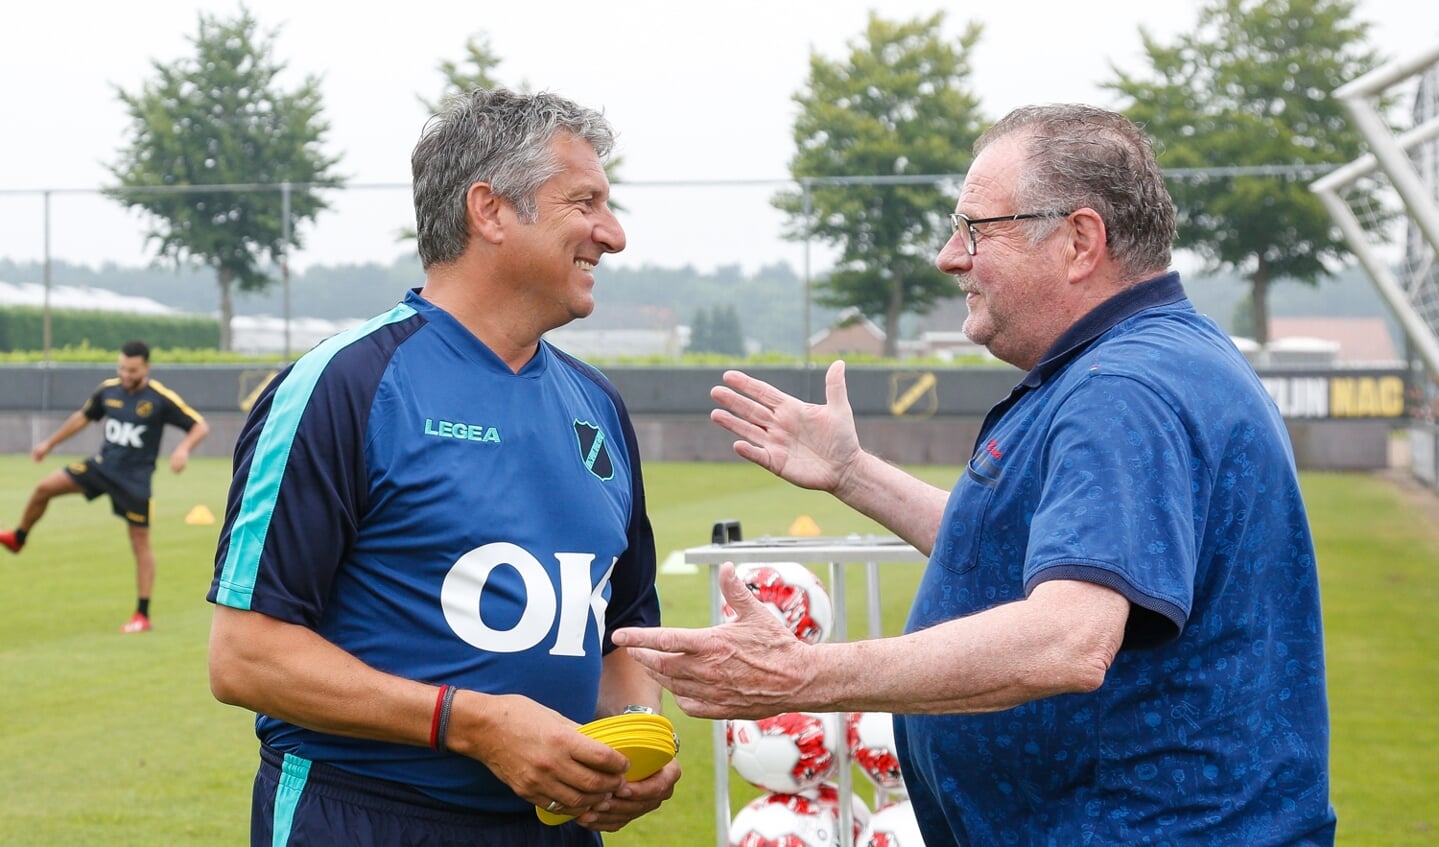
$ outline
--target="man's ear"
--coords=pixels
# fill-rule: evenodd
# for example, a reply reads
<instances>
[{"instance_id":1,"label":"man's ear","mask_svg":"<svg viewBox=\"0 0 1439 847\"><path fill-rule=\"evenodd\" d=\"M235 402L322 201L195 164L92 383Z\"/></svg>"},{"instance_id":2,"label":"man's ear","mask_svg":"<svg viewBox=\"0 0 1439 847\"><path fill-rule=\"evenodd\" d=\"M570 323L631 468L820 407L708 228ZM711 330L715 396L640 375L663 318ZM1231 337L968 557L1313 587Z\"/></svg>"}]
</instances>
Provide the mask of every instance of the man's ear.
<instances>
[{"instance_id":1,"label":"man's ear","mask_svg":"<svg viewBox=\"0 0 1439 847\"><path fill-rule=\"evenodd\" d=\"M1072 227L1069 246L1073 256L1070 265L1071 282L1086 278L1095 272L1108 255L1107 238L1107 229L1101 216L1092 209L1085 207L1072 212L1068 219Z\"/></svg>"},{"instance_id":2,"label":"man's ear","mask_svg":"<svg viewBox=\"0 0 1439 847\"><path fill-rule=\"evenodd\" d=\"M503 213L507 202L494 192L490 184L485 182L477 182L470 186L465 196L467 220L471 234L497 244L503 240L505 223Z\"/></svg>"}]
</instances>

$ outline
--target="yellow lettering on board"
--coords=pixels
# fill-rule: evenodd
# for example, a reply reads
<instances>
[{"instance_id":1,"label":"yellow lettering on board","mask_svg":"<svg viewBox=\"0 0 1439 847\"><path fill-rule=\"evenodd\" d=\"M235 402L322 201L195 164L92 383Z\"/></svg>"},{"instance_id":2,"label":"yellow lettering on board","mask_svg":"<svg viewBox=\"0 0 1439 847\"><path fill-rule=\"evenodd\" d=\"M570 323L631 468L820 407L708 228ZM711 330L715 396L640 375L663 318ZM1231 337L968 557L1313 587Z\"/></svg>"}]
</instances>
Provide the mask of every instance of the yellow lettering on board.
<instances>
[{"instance_id":1,"label":"yellow lettering on board","mask_svg":"<svg viewBox=\"0 0 1439 847\"><path fill-rule=\"evenodd\" d=\"M1404 411L1404 386L1401 378L1395 376L1377 377L1333 377L1330 381L1330 416L1337 418L1375 417L1401 417Z\"/></svg>"}]
</instances>

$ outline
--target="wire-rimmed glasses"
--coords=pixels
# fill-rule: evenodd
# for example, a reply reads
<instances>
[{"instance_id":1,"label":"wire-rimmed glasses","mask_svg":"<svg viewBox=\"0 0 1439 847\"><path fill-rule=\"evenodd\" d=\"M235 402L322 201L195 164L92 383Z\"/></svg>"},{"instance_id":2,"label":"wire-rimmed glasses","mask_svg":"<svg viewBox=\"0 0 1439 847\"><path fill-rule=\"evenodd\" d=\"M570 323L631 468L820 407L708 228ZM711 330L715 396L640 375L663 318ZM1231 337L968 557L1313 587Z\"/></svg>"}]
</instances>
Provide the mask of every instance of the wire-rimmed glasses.
<instances>
[{"instance_id":1,"label":"wire-rimmed glasses","mask_svg":"<svg viewBox=\"0 0 1439 847\"><path fill-rule=\"evenodd\" d=\"M1066 217L1073 213L1054 210L1036 213L1023 213L975 219L970 218L962 213L951 213L949 216L955 233L959 233L969 256L974 256L979 235L974 226L982 224L1033 219Z\"/></svg>"}]
</instances>

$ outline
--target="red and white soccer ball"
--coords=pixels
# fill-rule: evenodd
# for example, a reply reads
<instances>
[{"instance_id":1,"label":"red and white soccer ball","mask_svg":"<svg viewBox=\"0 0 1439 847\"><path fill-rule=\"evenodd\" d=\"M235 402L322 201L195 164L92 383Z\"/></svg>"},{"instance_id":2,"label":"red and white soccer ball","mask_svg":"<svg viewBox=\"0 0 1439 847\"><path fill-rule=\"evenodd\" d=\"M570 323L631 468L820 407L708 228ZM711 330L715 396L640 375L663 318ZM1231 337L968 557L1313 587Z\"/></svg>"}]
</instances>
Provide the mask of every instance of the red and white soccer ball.
<instances>
[{"instance_id":1,"label":"red and white soccer ball","mask_svg":"<svg viewBox=\"0 0 1439 847\"><path fill-rule=\"evenodd\" d=\"M841 732L839 715L828 713L790 712L755 720L729 720L726 725L726 739L729 762L738 774L750 784L770 792L792 794L814 787L834 776L838 769L837 750Z\"/></svg>"},{"instance_id":2,"label":"red and white soccer ball","mask_svg":"<svg viewBox=\"0 0 1439 847\"><path fill-rule=\"evenodd\" d=\"M924 843L911 804L907 799L882 806L871 815L867 825L855 843L857 847L923 847Z\"/></svg>"},{"instance_id":3,"label":"red and white soccer ball","mask_svg":"<svg viewBox=\"0 0 1439 847\"><path fill-rule=\"evenodd\" d=\"M812 805L817 805L833 817L837 828L839 817L839 793L837 784L825 782L814 788L805 790L795 795L789 795L792 803L806 803ZM853 843L857 845L862 832L871 817L869 809L861 797L851 792L851 815Z\"/></svg>"},{"instance_id":4,"label":"red and white soccer ball","mask_svg":"<svg viewBox=\"0 0 1439 847\"><path fill-rule=\"evenodd\" d=\"M891 714L875 712L855 712L846 714L846 729L848 749L851 758L874 785L889 792L904 792L904 785L899 764Z\"/></svg>"},{"instance_id":5,"label":"red and white soccer ball","mask_svg":"<svg viewBox=\"0 0 1439 847\"><path fill-rule=\"evenodd\" d=\"M768 563L745 563L736 565L736 574L764 606L800 639L808 643L816 643L827 640L832 629L834 617L831 599L821 580L802 564L795 562L772 562ZM725 604L722 611L726 621L734 620L735 614L729 605Z\"/></svg>"},{"instance_id":6,"label":"red and white soccer ball","mask_svg":"<svg viewBox=\"0 0 1439 847\"><path fill-rule=\"evenodd\" d=\"M732 819L729 832L729 847L833 847L837 844L835 819L816 802L795 803L792 795L766 794L748 803Z\"/></svg>"}]
</instances>

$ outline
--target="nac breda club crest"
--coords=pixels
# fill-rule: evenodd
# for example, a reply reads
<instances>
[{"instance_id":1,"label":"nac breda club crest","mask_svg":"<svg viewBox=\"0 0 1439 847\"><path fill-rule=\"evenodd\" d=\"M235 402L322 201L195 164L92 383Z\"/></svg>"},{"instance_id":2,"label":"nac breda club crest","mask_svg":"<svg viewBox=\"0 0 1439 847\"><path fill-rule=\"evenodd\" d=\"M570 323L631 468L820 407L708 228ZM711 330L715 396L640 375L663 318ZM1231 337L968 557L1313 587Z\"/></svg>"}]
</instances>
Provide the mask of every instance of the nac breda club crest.
<instances>
[{"instance_id":1,"label":"nac breda club crest","mask_svg":"<svg viewBox=\"0 0 1439 847\"><path fill-rule=\"evenodd\" d=\"M614 477L614 468L607 444L606 436L599 427L586 421L576 419L573 424L577 440L580 459L589 471L602 481L608 481Z\"/></svg>"}]
</instances>

